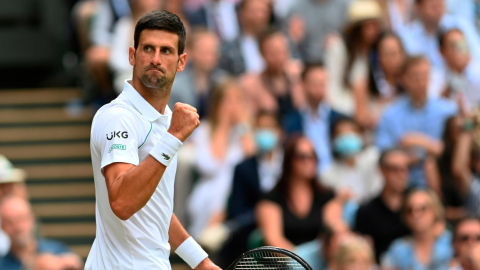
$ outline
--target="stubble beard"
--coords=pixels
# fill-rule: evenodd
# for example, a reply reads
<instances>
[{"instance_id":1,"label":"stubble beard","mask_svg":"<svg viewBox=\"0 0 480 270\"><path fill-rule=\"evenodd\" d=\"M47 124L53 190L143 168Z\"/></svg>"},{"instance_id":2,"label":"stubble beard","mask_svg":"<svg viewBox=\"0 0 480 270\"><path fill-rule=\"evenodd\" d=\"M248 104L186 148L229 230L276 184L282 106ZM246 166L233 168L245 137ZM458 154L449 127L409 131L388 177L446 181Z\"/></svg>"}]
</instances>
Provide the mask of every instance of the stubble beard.
<instances>
[{"instance_id":1,"label":"stubble beard","mask_svg":"<svg viewBox=\"0 0 480 270\"><path fill-rule=\"evenodd\" d=\"M141 82L142 82L144 86L156 92L159 96L161 98L165 97L168 94L169 88L173 83L173 82L175 75L175 73L171 78L167 76L165 71L164 69L160 70L166 75L163 75L157 76L149 74L145 71L139 78Z\"/></svg>"}]
</instances>

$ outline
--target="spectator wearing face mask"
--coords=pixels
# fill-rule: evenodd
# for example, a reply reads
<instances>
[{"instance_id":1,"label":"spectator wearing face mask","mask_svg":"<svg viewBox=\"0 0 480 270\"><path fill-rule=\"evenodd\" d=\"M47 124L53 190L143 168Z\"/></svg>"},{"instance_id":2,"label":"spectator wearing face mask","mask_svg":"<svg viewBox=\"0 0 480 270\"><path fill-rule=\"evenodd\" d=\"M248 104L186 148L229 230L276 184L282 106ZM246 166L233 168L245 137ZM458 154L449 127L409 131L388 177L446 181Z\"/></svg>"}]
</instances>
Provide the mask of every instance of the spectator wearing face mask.
<instances>
[{"instance_id":1,"label":"spectator wearing face mask","mask_svg":"<svg viewBox=\"0 0 480 270\"><path fill-rule=\"evenodd\" d=\"M247 239L251 232L256 228L255 211L255 207L262 198L275 187L282 171L283 151L281 147L282 133L278 119L275 113L266 111L261 111L257 116L254 134L257 150L257 154L244 160L236 166L233 176L233 185L228 202L227 213L227 225L233 229L231 238L220 257L228 264L243 252L247 250Z\"/></svg>"},{"instance_id":2,"label":"spectator wearing face mask","mask_svg":"<svg viewBox=\"0 0 480 270\"><path fill-rule=\"evenodd\" d=\"M410 162L411 167L410 180L410 186L417 186L424 187L428 185L434 188L438 188L438 183L427 183L424 172L425 161L431 157L438 157L442 152L444 147L441 141L441 137L445 126L446 120L451 116L457 113L457 106L452 102L447 100L430 97L428 97L427 92L430 70L430 64L424 57L411 57L406 60L402 70L401 82L407 95L398 98L384 113L377 128L376 133L375 144L382 150L398 147L408 149L411 157Z\"/></svg>"},{"instance_id":3,"label":"spectator wearing face mask","mask_svg":"<svg viewBox=\"0 0 480 270\"><path fill-rule=\"evenodd\" d=\"M480 63L474 59L472 59L468 43L462 31L458 28L454 28L441 34L439 38L439 43L441 52L446 64L447 68L446 72L449 89L447 96L454 100L459 102L460 108L465 114L470 114L473 108L474 109L480 106Z\"/></svg>"},{"instance_id":4,"label":"spectator wearing face mask","mask_svg":"<svg viewBox=\"0 0 480 270\"><path fill-rule=\"evenodd\" d=\"M331 108L325 101L325 96L327 91L327 83L328 73L322 63L311 63L306 65L301 75L306 104L299 109L288 114L285 118L283 122L284 129L288 136L297 133L302 133L313 142L318 158L318 169L323 172L329 165L332 160L330 142L330 129L333 123L342 116L342 115Z\"/></svg>"},{"instance_id":5,"label":"spectator wearing face mask","mask_svg":"<svg viewBox=\"0 0 480 270\"><path fill-rule=\"evenodd\" d=\"M352 200L357 203L363 203L377 196L381 191L383 184L382 178L377 168L377 165L380 154L378 150L375 146L370 146L364 147L364 143L359 125L352 120L345 118L337 121L333 126L331 133L334 159L328 168L321 175L322 183L326 186L331 188L337 192L346 192L350 195Z\"/></svg>"}]
</instances>

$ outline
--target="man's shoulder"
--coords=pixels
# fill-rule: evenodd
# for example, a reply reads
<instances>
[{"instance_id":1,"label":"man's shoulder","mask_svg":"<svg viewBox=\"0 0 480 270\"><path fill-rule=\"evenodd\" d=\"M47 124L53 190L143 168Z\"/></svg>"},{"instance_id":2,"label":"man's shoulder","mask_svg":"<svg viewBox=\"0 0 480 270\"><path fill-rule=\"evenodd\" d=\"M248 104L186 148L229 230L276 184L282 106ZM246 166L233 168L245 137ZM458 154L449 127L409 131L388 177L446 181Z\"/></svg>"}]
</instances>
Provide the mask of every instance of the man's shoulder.
<instances>
[{"instance_id":1,"label":"man's shoulder","mask_svg":"<svg viewBox=\"0 0 480 270\"><path fill-rule=\"evenodd\" d=\"M125 120L138 121L138 119L142 118L140 113L133 107L121 102L114 101L101 107L96 113L93 119L93 126L97 122L101 120L110 121L114 119L120 119Z\"/></svg>"}]
</instances>

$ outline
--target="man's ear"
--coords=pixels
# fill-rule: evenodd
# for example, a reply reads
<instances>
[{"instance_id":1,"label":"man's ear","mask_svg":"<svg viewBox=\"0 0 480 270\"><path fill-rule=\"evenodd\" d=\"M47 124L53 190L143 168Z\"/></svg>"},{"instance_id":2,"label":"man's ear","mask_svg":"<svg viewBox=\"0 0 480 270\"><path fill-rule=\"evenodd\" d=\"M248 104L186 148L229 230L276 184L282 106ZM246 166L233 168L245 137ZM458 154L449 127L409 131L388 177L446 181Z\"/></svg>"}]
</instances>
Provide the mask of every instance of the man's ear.
<instances>
[{"instance_id":1,"label":"man's ear","mask_svg":"<svg viewBox=\"0 0 480 270\"><path fill-rule=\"evenodd\" d=\"M177 72L180 72L184 70L186 63L187 57L187 53L184 53L179 56L179 58L177 68Z\"/></svg>"},{"instance_id":2,"label":"man's ear","mask_svg":"<svg viewBox=\"0 0 480 270\"><path fill-rule=\"evenodd\" d=\"M129 61L130 65L135 66L135 53L136 51L134 47L130 46L129 49Z\"/></svg>"}]
</instances>

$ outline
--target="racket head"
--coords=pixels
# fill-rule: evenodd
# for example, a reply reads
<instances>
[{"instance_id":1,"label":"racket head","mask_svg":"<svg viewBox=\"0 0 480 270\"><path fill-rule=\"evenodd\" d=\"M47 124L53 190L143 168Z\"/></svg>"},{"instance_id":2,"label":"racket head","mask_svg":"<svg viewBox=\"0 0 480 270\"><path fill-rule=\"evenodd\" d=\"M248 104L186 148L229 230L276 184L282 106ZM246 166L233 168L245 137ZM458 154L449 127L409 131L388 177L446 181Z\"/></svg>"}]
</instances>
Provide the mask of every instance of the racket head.
<instances>
[{"instance_id":1,"label":"racket head","mask_svg":"<svg viewBox=\"0 0 480 270\"><path fill-rule=\"evenodd\" d=\"M288 250L276 247L266 246L254 249L253 249L244 253L231 264L226 270L236 270L234 269L243 270L256 269L260 270L264 269L275 270L312 270L311 266L298 255Z\"/></svg>"}]
</instances>

